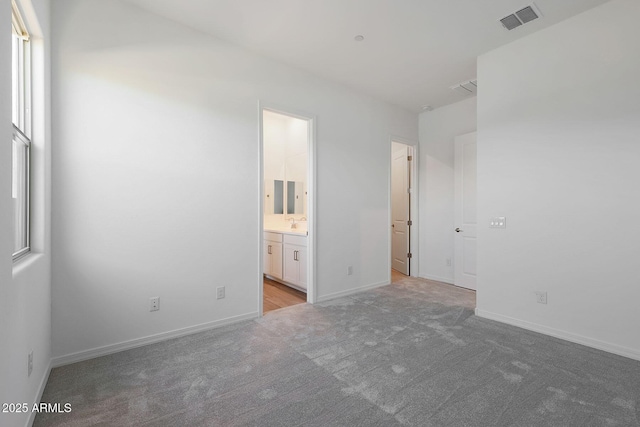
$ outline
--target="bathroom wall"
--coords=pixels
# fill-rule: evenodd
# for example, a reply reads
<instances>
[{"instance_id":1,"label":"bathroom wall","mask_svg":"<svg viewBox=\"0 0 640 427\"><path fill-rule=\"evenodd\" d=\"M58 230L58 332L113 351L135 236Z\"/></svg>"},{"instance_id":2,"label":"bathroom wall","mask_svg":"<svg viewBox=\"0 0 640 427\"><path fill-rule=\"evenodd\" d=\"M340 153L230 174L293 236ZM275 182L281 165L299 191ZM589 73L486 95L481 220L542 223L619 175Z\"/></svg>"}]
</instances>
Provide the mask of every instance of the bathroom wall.
<instances>
[{"instance_id":1,"label":"bathroom wall","mask_svg":"<svg viewBox=\"0 0 640 427\"><path fill-rule=\"evenodd\" d=\"M268 111L265 111L263 115L263 158L264 170L263 168L265 190L264 193L264 201L265 223L281 223L284 219L284 214L275 214L274 207L274 180L282 181L284 187L285 175L285 158L286 142L288 138L288 120L285 116ZM283 204L284 200L278 206L283 213L284 211ZM282 197L284 197L284 188L282 190Z\"/></svg>"},{"instance_id":2,"label":"bathroom wall","mask_svg":"<svg viewBox=\"0 0 640 427\"><path fill-rule=\"evenodd\" d=\"M281 223L289 218L286 207L287 181L299 182L303 188L302 192L306 191L308 168L308 144L309 134L307 121L271 111L265 109L263 119L263 146L265 189L265 222L270 223ZM274 214L273 180L280 180L284 182L284 214ZM294 216L298 218L306 217L307 213L306 199L299 199L298 208ZM305 195L300 193L300 197Z\"/></svg>"}]
</instances>

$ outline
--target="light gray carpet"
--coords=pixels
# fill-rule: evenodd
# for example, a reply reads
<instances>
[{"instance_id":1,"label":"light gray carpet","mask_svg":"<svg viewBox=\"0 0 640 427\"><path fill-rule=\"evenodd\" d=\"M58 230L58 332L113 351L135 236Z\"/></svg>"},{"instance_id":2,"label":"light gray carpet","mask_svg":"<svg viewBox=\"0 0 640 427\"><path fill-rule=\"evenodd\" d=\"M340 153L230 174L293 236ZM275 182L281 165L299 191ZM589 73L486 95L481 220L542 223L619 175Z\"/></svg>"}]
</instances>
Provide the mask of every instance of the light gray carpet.
<instances>
[{"instance_id":1,"label":"light gray carpet","mask_svg":"<svg viewBox=\"0 0 640 427\"><path fill-rule=\"evenodd\" d=\"M470 309L433 302L429 286L413 283L390 286L314 306L303 304L270 313L261 319L245 322L52 370L42 402L72 403L70 414L38 414L35 426L87 426L91 425L136 426L396 426L640 426L640 362L628 359L479 318Z\"/></svg>"}]
</instances>

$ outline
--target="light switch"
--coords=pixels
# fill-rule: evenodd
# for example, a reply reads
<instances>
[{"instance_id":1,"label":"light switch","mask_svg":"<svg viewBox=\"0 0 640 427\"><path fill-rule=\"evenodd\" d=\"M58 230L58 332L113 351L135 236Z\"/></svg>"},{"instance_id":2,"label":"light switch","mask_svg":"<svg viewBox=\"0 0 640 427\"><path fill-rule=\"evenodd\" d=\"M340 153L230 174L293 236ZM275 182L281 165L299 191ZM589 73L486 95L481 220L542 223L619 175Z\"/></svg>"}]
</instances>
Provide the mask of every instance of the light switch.
<instances>
[{"instance_id":1,"label":"light switch","mask_svg":"<svg viewBox=\"0 0 640 427\"><path fill-rule=\"evenodd\" d=\"M506 228L506 217L493 217L491 218L490 219L490 228Z\"/></svg>"}]
</instances>

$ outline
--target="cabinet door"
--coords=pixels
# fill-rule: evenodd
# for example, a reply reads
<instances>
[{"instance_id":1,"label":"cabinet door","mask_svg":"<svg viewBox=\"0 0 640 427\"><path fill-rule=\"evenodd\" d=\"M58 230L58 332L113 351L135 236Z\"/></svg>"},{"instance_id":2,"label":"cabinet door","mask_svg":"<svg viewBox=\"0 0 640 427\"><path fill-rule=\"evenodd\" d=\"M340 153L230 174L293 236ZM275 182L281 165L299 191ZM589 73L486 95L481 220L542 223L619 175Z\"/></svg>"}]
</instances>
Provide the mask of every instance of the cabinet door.
<instances>
[{"instance_id":1,"label":"cabinet door","mask_svg":"<svg viewBox=\"0 0 640 427\"><path fill-rule=\"evenodd\" d=\"M307 248L301 246L297 248L298 252L298 257L297 255L299 267L299 279L298 283L302 288L307 289Z\"/></svg>"},{"instance_id":2,"label":"cabinet door","mask_svg":"<svg viewBox=\"0 0 640 427\"><path fill-rule=\"evenodd\" d=\"M294 245L286 244L284 245L283 258L284 258L283 263L284 268L283 275L283 279L293 284L299 284L299 263L296 259L296 251L298 250L298 246Z\"/></svg>"},{"instance_id":3,"label":"cabinet door","mask_svg":"<svg viewBox=\"0 0 640 427\"><path fill-rule=\"evenodd\" d=\"M268 241L264 241L263 248L263 274L270 275L272 274L271 270L272 270L271 266L272 262L272 255L268 253L270 252L269 247L272 243Z\"/></svg>"},{"instance_id":4,"label":"cabinet door","mask_svg":"<svg viewBox=\"0 0 640 427\"><path fill-rule=\"evenodd\" d=\"M280 243L270 242L272 248L271 251L271 271L270 275L278 279L283 279L283 245Z\"/></svg>"}]
</instances>

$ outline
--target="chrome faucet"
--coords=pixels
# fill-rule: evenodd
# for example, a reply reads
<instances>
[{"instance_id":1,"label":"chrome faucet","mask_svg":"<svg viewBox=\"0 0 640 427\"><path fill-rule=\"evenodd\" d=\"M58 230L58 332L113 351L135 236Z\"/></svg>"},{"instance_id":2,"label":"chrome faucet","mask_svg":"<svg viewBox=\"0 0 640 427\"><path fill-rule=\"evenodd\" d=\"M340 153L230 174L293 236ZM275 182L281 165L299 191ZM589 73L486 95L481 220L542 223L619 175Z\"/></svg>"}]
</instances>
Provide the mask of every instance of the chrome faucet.
<instances>
[{"instance_id":1,"label":"chrome faucet","mask_svg":"<svg viewBox=\"0 0 640 427\"><path fill-rule=\"evenodd\" d=\"M295 219L296 218L292 217L290 218L289 219L289 220L291 224L290 228L293 229L297 228L296 221L295 223Z\"/></svg>"}]
</instances>

